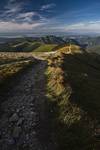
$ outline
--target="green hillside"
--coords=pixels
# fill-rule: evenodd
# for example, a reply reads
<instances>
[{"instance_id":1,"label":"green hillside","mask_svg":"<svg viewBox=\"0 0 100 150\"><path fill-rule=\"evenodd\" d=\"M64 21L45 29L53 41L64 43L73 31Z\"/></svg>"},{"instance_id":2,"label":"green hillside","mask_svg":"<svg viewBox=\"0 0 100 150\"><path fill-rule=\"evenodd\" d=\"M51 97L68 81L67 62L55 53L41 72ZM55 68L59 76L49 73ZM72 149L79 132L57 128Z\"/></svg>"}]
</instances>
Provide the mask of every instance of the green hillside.
<instances>
[{"instance_id":1,"label":"green hillside","mask_svg":"<svg viewBox=\"0 0 100 150\"><path fill-rule=\"evenodd\" d=\"M34 50L40 46L42 44L38 42L22 42L24 43L20 43L16 45L11 46L16 50L14 51L25 52L30 52Z\"/></svg>"},{"instance_id":2,"label":"green hillside","mask_svg":"<svg viewBox=\"0 0 100 150\"><path fill-rule=\"evenodd\" d=\"M34 50L34 52L49 52L53 50L57 45L55 44L42 44L42 45Z\"/></svg>"},{"instance_id":3,"label":"green hillside","mask_svg":"<svg viewBox=\"0 0 100 150\"><path fill-rule=\"evenodd\" d=\"M56 37L52 39L51 37L46 37L42 38L35 39L25 38L13 40L2 44L0 44L0 52L34 52L32 51L43 52L41 51L46 52L51 51L59 44L54 44L56 39Z\"/></svg>"},{"instance_id":4,"label":"green hillside","mask_svg":"<svg viewBox=\"0 0 100 150\"><path fill-rule=\"evenodd\" d=\"M14 42L10 43L1 44L0 47L0 51L5 52L31 52L32 51L41 45L41 43L37 42L32 41L34 42L23 41L25 42L13 43Z\"/></svg>"}]
</instances>

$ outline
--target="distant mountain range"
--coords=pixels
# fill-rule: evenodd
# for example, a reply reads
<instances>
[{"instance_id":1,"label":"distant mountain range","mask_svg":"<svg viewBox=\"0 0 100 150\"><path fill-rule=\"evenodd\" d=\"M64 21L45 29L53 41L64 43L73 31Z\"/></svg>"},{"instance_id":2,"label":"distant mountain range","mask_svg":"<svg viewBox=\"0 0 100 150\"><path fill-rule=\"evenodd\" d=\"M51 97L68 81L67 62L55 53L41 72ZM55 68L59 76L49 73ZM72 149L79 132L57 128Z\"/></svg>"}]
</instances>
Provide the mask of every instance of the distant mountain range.
<instances>
[{"instance_id":1,"label":"distant mountain range","mask_svg":"<svg viewBox=\"0 0 100 150\"><path fill-rule=\"evenodd\" d=\"M46 51L48 51L48 47L49 47L49 51L55 50L60 46L72 44L77 45L81 47L86 49L87 51L92 52L90 51L100 53L100 37L96 37L82 36L64 36L60 37L51 35L49 36L37 37L33 37L17 38L0 38L0 51L2 51L7 52L5 51L12 52L25 52L40 51L38 50L43 51L41 50Z\"/></svg>"}]
</instances>

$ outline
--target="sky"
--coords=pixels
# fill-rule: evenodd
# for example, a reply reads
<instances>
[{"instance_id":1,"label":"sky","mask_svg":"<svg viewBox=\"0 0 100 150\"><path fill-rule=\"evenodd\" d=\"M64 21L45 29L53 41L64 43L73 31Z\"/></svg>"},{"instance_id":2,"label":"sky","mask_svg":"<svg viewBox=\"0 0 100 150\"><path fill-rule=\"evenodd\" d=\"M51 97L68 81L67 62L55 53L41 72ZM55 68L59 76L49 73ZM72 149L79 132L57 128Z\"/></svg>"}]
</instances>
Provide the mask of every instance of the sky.
<instances>
[{"instance_id":1,"label":"sky","mask_svg":"<svg viewBox=\"0 0 100 150\"><path fill-rule=\"evenodd\" d=\"M73 33L100 33L100 0L2 0L4 1L0 1L0 33L5 33L24 32L37 33L44 32L50 33L61 32L68 33L66 32Z\"/></svg>"}]
</instances>

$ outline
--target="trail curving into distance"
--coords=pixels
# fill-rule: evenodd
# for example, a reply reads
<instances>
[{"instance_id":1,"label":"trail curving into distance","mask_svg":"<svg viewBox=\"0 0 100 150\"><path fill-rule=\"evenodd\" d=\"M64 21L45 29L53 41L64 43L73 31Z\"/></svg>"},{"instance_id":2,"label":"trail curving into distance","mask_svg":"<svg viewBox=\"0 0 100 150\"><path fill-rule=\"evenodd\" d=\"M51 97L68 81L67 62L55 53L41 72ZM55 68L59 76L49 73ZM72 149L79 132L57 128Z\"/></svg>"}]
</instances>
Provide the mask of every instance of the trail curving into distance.
<instances>
[{"instance_id":1,"label":"trail curving into distance","mask_svg":"<svg viewBox=\"0 0 100 150\"><path fill-rule=\"evenodd\" d=\"M45 74L44 74L47 64L45 61L39 60L39 62L31 67L27 72L18 79L18 84L11 88L9 92L9 96L1 105L2 114L0 117L0 150L47 150L56 149L53 147L55 147L53 142L51 138L50 125L49 126L48 112L46 106L46 87L46 83Z\"/></svg>"}]
</instances>

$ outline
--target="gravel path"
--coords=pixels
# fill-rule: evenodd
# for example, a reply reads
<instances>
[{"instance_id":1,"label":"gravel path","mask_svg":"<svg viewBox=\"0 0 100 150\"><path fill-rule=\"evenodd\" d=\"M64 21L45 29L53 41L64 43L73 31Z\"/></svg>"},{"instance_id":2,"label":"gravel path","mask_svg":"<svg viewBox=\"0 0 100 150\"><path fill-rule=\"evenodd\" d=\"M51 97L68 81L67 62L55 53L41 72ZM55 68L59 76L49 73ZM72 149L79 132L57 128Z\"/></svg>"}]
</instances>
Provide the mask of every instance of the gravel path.
<instances>
[{"instance_id":1,"label":"gravel path","mask_svg":"<svg viewBox=\"0 0 100 150\"><path fill-rule=\"evenodd\" d=\"M11 89L8 99L4 102L2 103L1 108L3 112L0 118L0 150L49 150L54 149L54 145L51 139L51 135L50 128L49 124L48 113L46 109L46 102L45 89L46 85L45 77L44 73L46 68L46 63L45 61L41 61L35 65L31 66L33 67L28 71L24 75L20 77L18 85Z\"/></svg>"}]
</instances>

